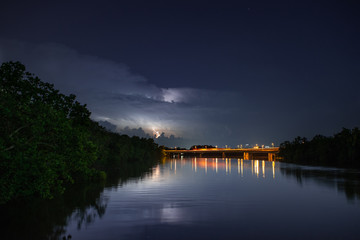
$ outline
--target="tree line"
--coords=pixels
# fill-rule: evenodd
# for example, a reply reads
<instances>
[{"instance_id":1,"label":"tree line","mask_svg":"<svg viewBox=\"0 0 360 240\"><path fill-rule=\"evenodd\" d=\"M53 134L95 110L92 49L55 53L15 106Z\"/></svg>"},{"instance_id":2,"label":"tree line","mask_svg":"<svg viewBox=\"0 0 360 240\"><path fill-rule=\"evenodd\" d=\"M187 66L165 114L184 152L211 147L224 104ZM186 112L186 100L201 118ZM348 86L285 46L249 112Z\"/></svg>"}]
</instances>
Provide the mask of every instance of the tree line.
<instances>
[{"instance_id":1,"label":"tree line","mask_svg":"<svg viewBox=\"0 0 360 240\"><path fill-rule=\"evenodd\" d=\"M37 76L26 71L25 66L19 62L4 62L0 68L0 204L15 199L28 196L39 196L47 199L63 193L67 185L77 182L106 178L106 174L116 171L120 171L124 166L133 162L145 163L157 155L161 154L161 151L152 139L148 139L123 135L107 131L96 122L90 119L90 112L85 105L80 104L73 94L65 95L56 90L52 84L41 81Z\"/></svg>"},{"instance_id":2,"label":"tree line","mask_svg":"<svg viewBox=\"0 0 360 240\"><path fill-rule=\"evenodd\" d=\"M329 137L318 135L314 136L310 141L305 138L299 137L295 138L292 142L286 141L280 145L279 156L281 161L303 164L342 167L360 168L360 130L357 128L349 129L343 128L341 132Z\"/></svg>"}]
</instances>

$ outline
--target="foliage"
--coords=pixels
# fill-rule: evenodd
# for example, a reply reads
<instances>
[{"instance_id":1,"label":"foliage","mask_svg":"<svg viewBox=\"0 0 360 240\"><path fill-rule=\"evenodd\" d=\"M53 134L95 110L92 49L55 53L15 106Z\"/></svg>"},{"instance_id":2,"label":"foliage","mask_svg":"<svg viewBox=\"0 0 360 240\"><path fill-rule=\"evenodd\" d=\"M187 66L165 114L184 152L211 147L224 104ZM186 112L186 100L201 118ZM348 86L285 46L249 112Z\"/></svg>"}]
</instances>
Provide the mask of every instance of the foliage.
<instances>
[{"instance_id":1,"label":"foliage","mask_svg":"<svg viewBox=\"0 0 360 240\"><path fill-rule=\"evenodd\" d=\"M190 147L190 150L197 149L206 149L207 148L208 149L213 148L217 148L211 145L194 145Z\"/></svg>"},{"instance_id":2,"label":"foliage","mask_svg":"<svg viewBox=\"0 0 360 240\"><path fill-rule=\"evenodd\" d=\"M69 186L62 195L50 200L46 199L33 198L21 199L17 201L12 201L6 204L0 205L0 224L2 227L2 236L6 236L5 239L62 239L66 232L66 227L69 220L76 220L78 228L86 227L104 215L107 207L107 197L102 194L104 188L117 187L119 183L123 184L131 179L144 177L148 174L151 174L154 161L146 163L137 160L137 162L122 168L120 172L109 176L106 181L101 181L85 182ZM18 230L21 226L21 231Z\"/></svg>"},{"instance_id":3,"label":"foliage","mask_svg":"<svg viewBox=\"0 0 360 240\"><path fill-rule=\"evenodd\" d=\"M125 161L145 158L157 151L157 145L150 139L131 138L108 132L90 119L90 112L85 105L81 105L72 94L68 96L62 94L51 84L43 82L37 77L25 71L25 66L18 62L8 62L2 64L0 68L0 203L26 196L38 195L44 198L51 198L55 195L63 193L67 185L76 182L97 178L104 178L106 169L120 168Z\"/></svg>"},{"instance_id":4,"label":"foliage","mask_svg":"<svg viewBox=\"0 0 360 240\"><path fill-rule=\"evenodd\" d=\"M358 128L350 129L343 128L343 130L331 137L327 137L320 135L316 135L310 142L305 138L297 137L291 142L287 141L281 144L279 155L284 161L303 164L322 165L342 167L349 167L360 168L360 131Z\"/></svg>"}]
</instances>

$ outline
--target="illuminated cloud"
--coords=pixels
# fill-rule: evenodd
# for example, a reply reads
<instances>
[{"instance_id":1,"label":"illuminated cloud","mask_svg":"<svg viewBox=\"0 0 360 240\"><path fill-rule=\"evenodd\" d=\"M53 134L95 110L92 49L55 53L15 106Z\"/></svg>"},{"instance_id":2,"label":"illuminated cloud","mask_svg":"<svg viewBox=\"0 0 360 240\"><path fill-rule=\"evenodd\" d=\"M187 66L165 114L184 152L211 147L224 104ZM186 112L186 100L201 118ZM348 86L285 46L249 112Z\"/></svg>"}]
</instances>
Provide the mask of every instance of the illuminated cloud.
<instances>
[{"instance_id":1,"label":"illuminated cloud","mask_svg":"<svg viewBox=\"0 0 360 240\"><path fill-rule=\"evenodd\" d=\"M162 89L163 97L164 101L172 103L189 103L200 94L199 91L200 90L189 88L170 88L166 89Z\"/></svg>"},{"instance_id":2,"label":"illuminated cloud","mask_svg":"<svg viewBox=\"0 0 360 240\"><path fill-rule=\"evenodd\" d=\"M197 123L190 123L188 119L201 120L200 112L195 99L201 99L201 95L207 94L201 90L189 89L167 89L156 86L142 76L134 73L125 65L92 56L82 54L63 45L57 44L34 44L18 41L0 39L0 61L20 61L25 64L27 70L34 73L43 80L55 84L56 88L67 94L74 93L82 103L86 103L92 112L92 116L95 120L108 122L116 126L117 131L132 135L131 129L142 129L145 135L153 136L153 128L158 132L157 137L164 131L168 137L169 135L193 137L191 133L197 127Z\"/></svg>"},{"instance_id":3,"label":"illuminated cloud","mask_svg":"<svg viewBox=\"0 0 360 240\"><path fill-rule=\"evenodd\" d=\"M237 146L238 144L255 143L268 145L272 142L278 143L292 138L297 135L311 136L317 133L333 134L335 128L347 127L351 128L357 124L358 115L354 110L359 104L358 95L348 94L349 98L344 98L339 101L335 98L319 97L319 91L315 90L317 94L312 94L299 83L289 86L287 91L275 89L268 84L253 82L242 79L245 84L241 88L224 90L216 89L206 89L206 79L202 80L205 89L200 89L189 86L178 88L169 88L154 84L151 80L140 74L134 73L127 65L98 57L83 54L64 45L51 43L35 44L19 41L0 38L0 61L20 61L26 66L27 70L37 75L44 81L55 84L56 88L67 94L75 93L81 103L86 103L92 114L93 119L99 121L105 121L113 125L118 132L131 135L148 136L156 136L159 143L172 147L177 146L187 147L197 144L204 144ZM302 91L308 91L309 95L304 99L304 93L298 91L302 86ZM356 96L356 101L351 100Z\"/></svg>"}]
</instances>

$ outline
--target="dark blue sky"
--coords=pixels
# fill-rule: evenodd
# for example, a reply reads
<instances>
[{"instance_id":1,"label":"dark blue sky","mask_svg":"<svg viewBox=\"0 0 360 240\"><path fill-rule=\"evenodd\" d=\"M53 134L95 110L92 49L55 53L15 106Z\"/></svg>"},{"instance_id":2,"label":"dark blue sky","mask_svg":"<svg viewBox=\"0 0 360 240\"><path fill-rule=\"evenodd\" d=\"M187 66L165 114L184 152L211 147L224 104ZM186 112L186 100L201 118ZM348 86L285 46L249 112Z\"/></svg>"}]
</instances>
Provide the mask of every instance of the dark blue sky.
<instances>
[{"instance_id":1,"label":"dark blue sky","mask_svg":"<svg viewBox=\"0 0 360 240\"><path fill-rule=\"evenodd\" d=\"M279 143L299 135L309 137L318 134L331 135L345 127L351 128L360 125L360 98L358 93L360 70L360 10L358 1L261 1L79 1L54 3L50 1L2 1L0 19L0 61L19 60L43 80L52 82L64 92L74 92L92 110L94 119L108 121L129 133L129 129L136 128L139 135L139 127L152 136L154 130L177 136L168 145L212 144L216 145L261 144Z\"/></svg>"}]
</instances>

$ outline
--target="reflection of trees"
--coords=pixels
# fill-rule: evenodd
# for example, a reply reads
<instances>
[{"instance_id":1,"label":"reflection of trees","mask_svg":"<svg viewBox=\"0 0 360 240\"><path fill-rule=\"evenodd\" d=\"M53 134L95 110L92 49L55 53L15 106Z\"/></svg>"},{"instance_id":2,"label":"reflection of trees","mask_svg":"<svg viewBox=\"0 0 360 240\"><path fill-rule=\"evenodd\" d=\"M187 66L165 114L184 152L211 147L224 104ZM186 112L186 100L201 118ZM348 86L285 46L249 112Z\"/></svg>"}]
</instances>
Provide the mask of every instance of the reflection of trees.
<instances>
[{"instance_id":1,"label":"reflection of trees","mask_svg":"<svg viewBox=\"0 0 360 240\"><path fill-rule=\"evenodd\" d=\"M343 130L331 137L327 137L319 135L315 136L312 140L309 141L305 138L297 137L292 142L286 141L280 145L279 155L283 161L293 163L309 165L331 166L340 167L360 168L360 129L356 128L352 129L353 130L343 128Z\"/></svg>"},{"instance_id":2,"label":"reflection of trees","mask_svg":"<svg viewBox=\"0 0 360 240\"><path fill-rule=\"evenodd\" d=\"M93 217L89 220L93 221L97 216L100 217L104 214L106 207L106 201L100 196L105 184L91 184L86 186L82 185L77 185L65 192L65 194L52 200L32 199L27 199L20 202L14 202L1 206L1 225L9 239L59 239L65 232L65 227L69 216L75 211L79 213L79 216L89 216L90 211ZM99 211L92 211L92 209L99 209ZM77 219L81 222L81 218Z\"/></svg>"},{"instance_id":3,"label":"reflection of trees","mask_svg":"<svg viewBox=\"0 0 360 240\"><path fill-rule=\"evenodd\" d=\"M0 205L0 210L1 218L0 222L2 235L7 239L62 239L66 231L66 227L69 220L77 221L78 228L93 223L96 219L104 216L106 209L108 200L102 194L105 186L113 186L124 183L130 179L141 178L151 173L151 168L155 163L154 159L147 161L142 161L137 164L130 164L124 165L119 174L112 173L106 183L78 184L73 186L66 191L64 195L55 198L51 200L35 199L26 199L16 202L12 202L5 205Z\"/></svg>"},{"instance_id":4,"label":"reflection of trees","mask_svg":"<svg viewBox=\"0 0 360 240\"><path fill-rule=\"evenodd\" d=\"M280 172L284 175L288 177L292 177L296 178L297 182L301 185L306 181L313 181L318 184L326 187L335 188L339 192L344 193L348 200L360 200L360 174L358 171L344 170L336 170L314 169L308 169L300 167L283 167L285 168L280 168Z\"/></svg>"},{"instance_id":5,"label":"reflection of trees","mask_svg":"<svg viewBox=\"0 0 360 240\"><path fill-rule=\"evenodd\" d=\"M80 229L84 225L86 226L91 223L95 221L96 218L101 218L105 213L106 208L108 199L104 198L105 197L101 194L104 186L101 186L101 190L100 187L98 192L95 185L93 187L94 189L87 192L87 196L82 197L87 202L85 202L80 199L80 202L78 202L77 206L74 206L74 210L70 213L71 219L77 221L78 229ZM70 196L71 198L77 196ZM91 188L92 186L87 186ZM76 201L76 197L74 200Z\"/></svg>"}]
</instances>

